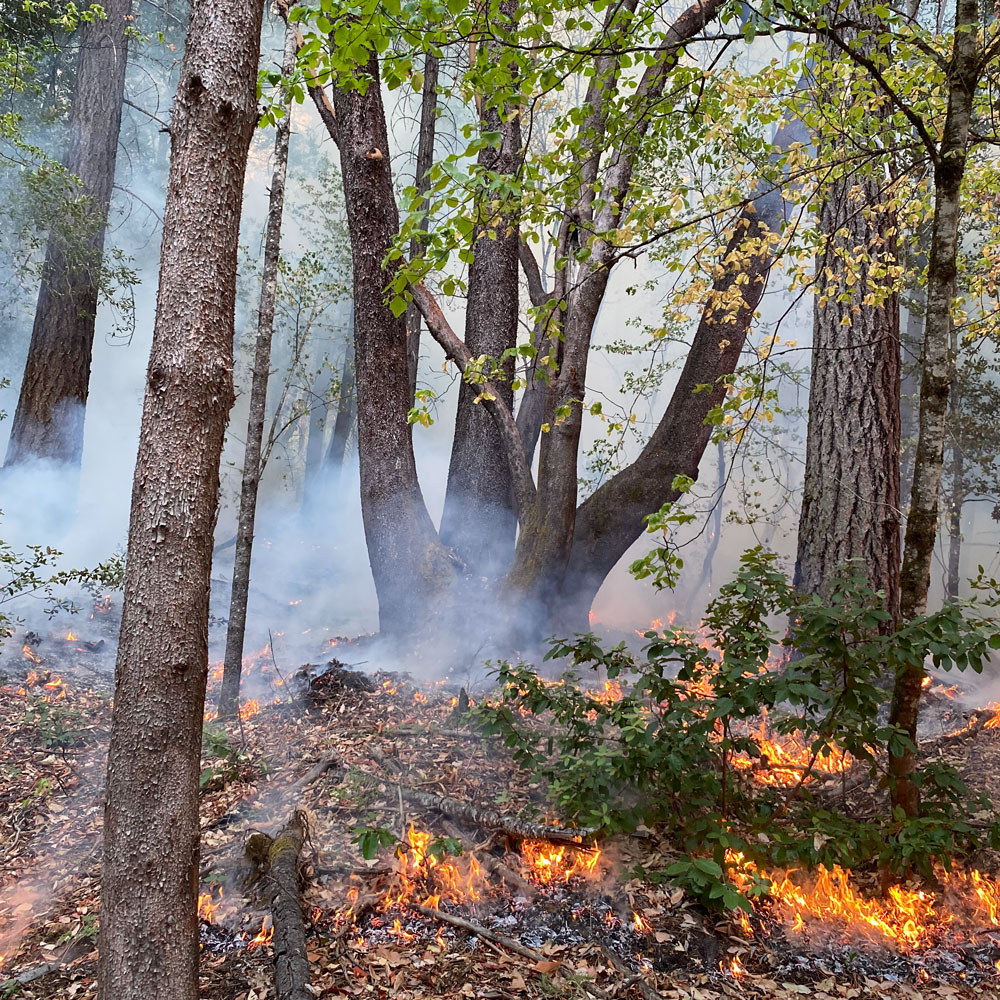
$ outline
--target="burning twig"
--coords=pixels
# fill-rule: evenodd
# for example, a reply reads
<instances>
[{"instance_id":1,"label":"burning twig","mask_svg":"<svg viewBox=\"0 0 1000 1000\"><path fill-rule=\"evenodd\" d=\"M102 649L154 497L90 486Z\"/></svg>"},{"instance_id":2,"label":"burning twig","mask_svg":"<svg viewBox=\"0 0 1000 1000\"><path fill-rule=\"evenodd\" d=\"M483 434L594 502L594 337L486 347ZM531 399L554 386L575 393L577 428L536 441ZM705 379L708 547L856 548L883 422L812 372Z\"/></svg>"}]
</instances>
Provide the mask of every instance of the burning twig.
<instances>
[{"instance_id":1,"label":"burning twig","mask_svg":"<svg viewBox=\"0 0 1000 1000\"><path fill-rule=\"evenodd\" d=\"M267 853L261 866L268 876L266 895L272 913L274 929L273 943L276 993L278 1000L312 1000L313 996L309 984L309 963L306 952L304 919L299 897L298 871L299 857L306 834L306 823L304 815L300 810L295 810L285 826L275 838L266 840Z\"/></svg>"}]
</instances>

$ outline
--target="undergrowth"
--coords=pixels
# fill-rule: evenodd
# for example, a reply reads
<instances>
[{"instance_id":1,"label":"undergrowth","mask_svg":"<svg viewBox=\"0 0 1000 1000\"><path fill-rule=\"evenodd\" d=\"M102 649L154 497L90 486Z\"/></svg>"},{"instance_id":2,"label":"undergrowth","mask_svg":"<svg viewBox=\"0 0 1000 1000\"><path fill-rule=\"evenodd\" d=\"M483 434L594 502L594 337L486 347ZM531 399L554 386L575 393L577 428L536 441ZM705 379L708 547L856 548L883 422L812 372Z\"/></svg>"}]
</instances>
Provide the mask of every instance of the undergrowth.
<instances>
[{"instance_id":1,"label":"undergrowth","mask_svg":"<svg viewBox=\"0 0 1000 1000\"><path fill-rule=\"evenodd\" d=\"M545 784L561 817L609 833L657 825L685 858L663 871L642 874L679 883L709 905L750 908L747 896L766 892L766 881L740 888L728 877L733 857L742 856L761 868L874 864L894 874L914 869L924 874L984 845L1000 846L1000 822L969 819L993 813L992 803L968 789L954 768L940 762L925 762L917 775L924 807L918 819L885 810L861 817L848 814L825 767L845 751L883 789L887 788L886 753L906 745L906 734L887 725L887 679L910 666L979 671L999 636L983 605L954 603L893 630L880 598L856 572L846 571L826 602L796 592L769 553L754 548L743 556L739 571L710 604L698 632L677 628L648 632L642 657L632 655L622 643L606 649L593 633L553 643L545 659L570 662L558 680L543 679L529 664L496 663L499 697L472 710L481 728L504 738L519 765ZM758 723L765 717L769 736L792 737L809 748L809 759L791 785L761 784L753 775L771 768ZM585 678L597 672L623 684L620 699L587 688Z\"/></svg>"}]
</instances>

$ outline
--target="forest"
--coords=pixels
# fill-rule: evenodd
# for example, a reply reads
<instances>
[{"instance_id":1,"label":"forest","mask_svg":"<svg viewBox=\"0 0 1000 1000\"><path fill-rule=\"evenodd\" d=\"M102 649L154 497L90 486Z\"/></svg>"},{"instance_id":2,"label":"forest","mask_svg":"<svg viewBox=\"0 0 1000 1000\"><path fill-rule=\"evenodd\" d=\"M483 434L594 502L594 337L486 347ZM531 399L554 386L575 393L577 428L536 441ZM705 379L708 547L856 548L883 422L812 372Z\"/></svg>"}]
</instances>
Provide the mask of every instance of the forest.
<instances>
[{"instance_id":1,"label":"forest","mask_svg":"<svg viewBox=\"0 0 1000 1000\"><path fill-rule=\"evenodd\" d=\"M0 998L139 1000L301 1000L317 997L477 1000L874 1000L1000 997L1000 7L988 0L357 0L0 0Z\"/></svg>"}]
</instances>

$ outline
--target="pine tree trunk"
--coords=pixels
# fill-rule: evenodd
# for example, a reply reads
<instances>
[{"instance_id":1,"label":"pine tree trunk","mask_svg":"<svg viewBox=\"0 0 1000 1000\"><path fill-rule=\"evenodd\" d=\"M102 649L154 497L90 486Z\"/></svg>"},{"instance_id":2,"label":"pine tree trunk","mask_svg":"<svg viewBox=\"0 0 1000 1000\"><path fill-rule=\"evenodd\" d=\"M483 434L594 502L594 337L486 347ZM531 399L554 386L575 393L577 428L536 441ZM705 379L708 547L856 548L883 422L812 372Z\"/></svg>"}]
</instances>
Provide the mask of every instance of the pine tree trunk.
<instances>
[{"instance_id":1,"label":"pine tree trunk","mask_svg":"<svg viewBox=\"0 0 1000 1000\"><path fill-rule=\"evenodd\" d=\"M826 596L845 563L854 560L873 590L885 592L884 608L897 618L900 547L900 359L898 294L893 293L871 302L898 262L896 243L897 221L883 192L883 177L849 172L831 183L820 211L819 229L826 243L816 268L818 296L814 311L812 359L804 485L798 534L795 585L801 592ZM834 9L858 26L843 34L844 41L870 56L874 53L879 19L853 0ZM829 55L837 58L841 50L827 41ZM856 260L856 248L861 248L871 260Z\"/></svg>"},{"instance_id":2,"label":"pine tree trunk","mask_svg":"<svg viewBox=\"0 0 1000 1000\"><path fill-rule=\"evenodd\" d=\"M73 233L59 234L57 225L49 238L25 370L6 455L7 467L36 458L51 459L78 467L82 458L84 415L87 402L106 226L114 180L127 59L127 19L131 10L131 0L109 0L105 5L106 17L80 27L80 45L65 167L81 181L81 192L88 198L86 224L89 230L82 246L76 244Z\"/></svg>"},{"instance_id":3,"label":"pine tree trunk","mask_svg":"<svg viewBox=\"0 0 1000 1000\"><path fill-rule=\"evenodd\" d=\"M371 566L379 603L380 628L384 633L402 637L428 625L429 612L438 606L441 594L455 579L454 565L439 541L419 489L409 423L410 391L405 319L395 317L385 303L384 289L392 280L392 270L381 265L400 227L392 182L378 61L373 54L362 71L372 79L365 92L335 90L334 105L354 271L355 359L362 511Z\"/></svg>"},{"instance_id":4,"label":"pine tree trunk","mask_svg":"<svg viewBox=\"0 0 1000 1000\"><path fill-rule=\"evenodd\" d=\"M980 72L979 14L977 0L956 0L956 32L947 76L948 100L946 117L934 164L934 207L927 281L927 304L922 361L919 432L900 580L900 614L905 621L925 612L937 526L950 383L952 376L949 354L951 334L951 306L956 287L960 198L968 148L973 103ZM889 721L904 732L915 747L923 669L915 668L901 672L896 678ZM911 778L916 767L916 751L908 749L890 758L891 804L912 818L919 813L919 790Z\"/></svg>"},{"instance_id":5,"label":"pine tree trunk","mask_svg":"<svg viewBox=\"0 0 1000 1000\"><path fill-rule=\"evenodd\" d=\"M263 432L266 419L266 399L271 366L271 349L276 298L282 221L291 127L291 98L285 104L285 114L275 129L274 164L270 189L254 358L244 456L224 668L218 703L218 717L224 721L237 715L248 604L256 506L261 473ZM294 72L297 49L297 26L289 22L285 30L282 72L287 78Z\"/></svg>"},{"instance_id":6,"label":"pine tree trunk","mask_svg":"<svg viewBox=\"0 0 1000 1000\"><path fill-rule=\"evenodd\" d=\"M213 531L217 512L220 460L227 416L233 401L232 371L238 235L247 152L257 118L256 82L263 0L194 0L171 124L172 151L164 221L158 297L133 492L125 586L108 765L104 829L98 986L100 1000L196 1000L198 993L199 768L207 666L207 633Z\"/></svg>"},{"instance_id":7,"label":"pine tree trunk","mask_svg":"<svg viewBox=\"0 0 1000 1000\"><path fill-rule=\"evenodd\" d=\"M464 564L476 567L476 573L493 577L504 572L512 560L517 526L509 465L502 444L500 430L484 407L476 403L479 387L461 382L457 414L440 534L442 542L453 549ZM479 206L480 217L473 231L464 342L474 358L484 355L496 359L517 345L519 293L518 282L519 206L516 198L497 205L495 193L484 193ZM481 131L500 133L500 148L486 147L478 155L479 168L512 180L522 161L521 121L491 95L483 97ZM503 362L504 377L491 379L508 410L513 410L513 360ZM501 0L497 9L498 30L514 31L517 0ZM491 43L487 50L492 61L501 59L504 51L501 43Z\"/></svg>"}]
</instances>

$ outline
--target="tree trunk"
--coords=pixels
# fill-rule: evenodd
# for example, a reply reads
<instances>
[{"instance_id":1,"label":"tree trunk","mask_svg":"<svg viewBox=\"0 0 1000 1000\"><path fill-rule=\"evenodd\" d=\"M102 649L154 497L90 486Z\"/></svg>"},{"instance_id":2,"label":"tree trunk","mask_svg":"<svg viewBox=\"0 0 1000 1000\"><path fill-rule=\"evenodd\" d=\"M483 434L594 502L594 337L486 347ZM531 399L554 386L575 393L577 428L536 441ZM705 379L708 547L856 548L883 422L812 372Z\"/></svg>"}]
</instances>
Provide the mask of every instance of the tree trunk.
<instances>
[{"instance_id":1,"label":"tree trunk","mask_svg":"<svg viewBox=\"0 0 1000 1000\"><path fill-rule=\"evenodd\" d=\"M355 358L362 511L371 566L379 602L381 631L401 636L427 626L428 613L455 578L454 565L439 542L418 485L408 414L410 401L405 319L395 317L385 303L385 288L392 280L392 267L382 269L384 259L398 231L398 212L392 185L387 134L377 58L373 53L363 71L371 81L364 93L337 89L333 95L354 272Z\"/></svg>"},{"instance_id":2,"label":"tree trunk","mask_svg":"<svg viewBox=\"0 0 1000 1000\"><path fill-rule=\"evenodd\" d=\"M430 178L429 172L433 164L438 101L437 86L439 67L439 57L429 51L425 56L424 61L420 124L415 170L415 185L421 200L418 211L421 215L421 225L426 228L429 203ZM411 302L406 313L407 337L407 348L411 403L414 399L419 362L422 319L418 309ZM415 236L410 245L410 260L423 256L425 247L423 240Z\"/></svg>"},{"instance_id":3,"label":"tree trunk","mask_svg":"<svg viewBox=\"0 0 1000 1000\"><path fill-rule=\"evenodd\" d=\"M65 167L82 182L80 191L88 200L86 218L87 232L81 246L78 232L60 233L56 224L49 238L26 365L6 455L8 467L39 457L79 466L82 457L84 416L87 401L106 226L114 178L124 90L127 55L127 19L131 10L131 0L110 0L105 5L106 17L80 27L80 45Z\"/></svg>"},{"instance_id":4,"label":"tree trunk","mask_svg":"<svg viewBox=\"0 0 1000 1000\"><path fill-rule=\"evenodd\" d=\"M442 542L452 548L466 566L476 564L477 572L492 577L504 572L512 560L517 526L509 465L500 438L500 430L484 407L476 403L480 387L461 381L456 422L440 533ZM517 345L519 294L518 282L519 206L516 195L496 205L496 192L490 189L481 195L478 220L472 234L473 259L470 265L464 342L474 359L484 355L497 360ZM521 120L493 95L486 95L482 102L481 132L500 132L500 147L486 147L479 152L478 167L489 176L512 180L522 162ZM500 397L508 409L513 410L513 360L506 360L502 365L504 376L493 379ZM495 30L513 31L516 27L517 0L500 0ZM503 46L498 42L487 46L490 60L502 59Z\"/></svg>"},{"instance_id":5,"label":"tree trunk","mask_svg":"<svg viewBox=\"0 0 1000 1000\"><path fill-rule=\"evenodd\" d=\"M590 606L606 576L645 529L644 517L680 496L671 484L679 474L698 479L700 462L714 427L705 422L709 411L723 402L726 391L720 379L734 372L767 280L773 257L767 234L777 231L784 216L781 195L768 192L746 207L735 224L723 259L731 262L713 284L690 349L669 404L654 433L634 463L613 476L579 507L571 555L563 586L560 622L573 631L585 630ZM743 294L735 314L726 304L731 301L731 289L738 284ZM713 385L711 392L695 392L698 385Z\"/></svg>"},{"instance_id":6,"label":"tree trunk","mask_svg":"<svg viewBox=\"0 0 1000 1000\"><path fill-rule=\"evenodd\" d=\"M953 49L947 73L948 99L943 133L934 155L934 207L927 281L927 304L922 362L919 432L909 512L904 540L900 592L900 616L906 621L925 612L937 526L949 392L952 374L949 353L951 334L951 308L956 286L960 197L967 155L973 103L981 69L977 0L957 0ZM923 668L917 667L902 672L896 677L889 722L902 730L915 748ZM912 748L890 758L891 804L912 818L919 813L919 790L911 778L916 766L916 752Z\"/></svg>"},{"instance_id":7,"label":"tree trunk","mask_svg":"<svg viewBox=\"0 0 1000 1000\"><path fill-rule=\"evenodd\" d=\"M819 229L825 243L816 267L818 296L814 310L812 360L803 498L798 532L795 585L801 592L826 596L844 564L854 560L873 590L885 592L884 608L897 618L900 545L900 359L898 294L892 293L872 302L898 262L896 243L897 220L886 196L883 177L849 171L832 182L820 210ZM879 18L854 0L833 10L857 25L843 34L843 40L870 58L875 52ZM840 49L827 40L826 49L832 57L840 56ZM871 260L855 260L857 247Z\"/></svg>"},{"instance_id":8,"label":"tree trunk","mask_svg":"<svg viewBox=\"0 0 1000 1000\"><path fill-rule=\"evenodd\" d=\"M263 0L193 0L185 53L172 114L172 152L164 220L158 299L133 491L126 576L109 754L105 811L98 986L100 1000L197 1000L198 988L199 769L207 664L207 632L213 530L217 512L220 460L227 415L233 401L232 371L238 235L247 152L257 118L256 84Z\"/></svg>"},{"instance_id":9,"label":"tree trunk","mask_svg":"<svg viewBox=\"0 0 1000 1000\"><path fill-rule=\"evenodd\" d=\"M347 443L356 422L354 359L354 316L352 304L349 334L341 376L337 414L324 465L328 474L339 477L344 463Z\"/></svg>"},{"instance_id":10,"label":"tree trunk","mask_svg":"<svg viewBox=\"0 0 1000 1000\"><path fill-rule=\"evenodd\" d=\"M228 625L223 674L218 703L218 718L224 720L237 715L249 592L256 506L262 466L262 447L268 383L270 377L273 324L276 300L281 231L291 128L291 103L290 96L285 106L285 114L275 127L274 164L270 189L253 371L251 385ZM286 25L282 66L282 74L289 78L294 71L297 49L297 27L291 23Z\"/></svg>"}]
</instances>

